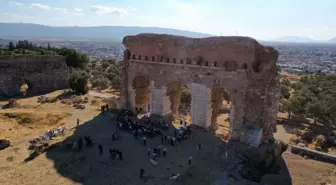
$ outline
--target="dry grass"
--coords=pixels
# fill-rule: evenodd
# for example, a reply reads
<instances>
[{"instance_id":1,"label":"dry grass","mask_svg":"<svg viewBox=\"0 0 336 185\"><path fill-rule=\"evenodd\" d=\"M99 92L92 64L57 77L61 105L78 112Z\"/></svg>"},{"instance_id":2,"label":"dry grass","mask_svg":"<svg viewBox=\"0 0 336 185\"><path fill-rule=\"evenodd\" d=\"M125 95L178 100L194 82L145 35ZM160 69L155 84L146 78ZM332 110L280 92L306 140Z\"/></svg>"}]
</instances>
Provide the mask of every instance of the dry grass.
<instances>
[{"instance_id":1,"label":"dry grass","mask_svg":"<svg viewBox=\"0 0 336 185\"><path fill-rule=\"evenodd\" d=\"M61 115L53 114L47 113L49 114L39 115L33 113L17 112L8 112L6 113L2 113L0 114L1 116L0 118L5 119L15 120L16 122L22 126L43 125L48 126L59 125L64 124L63 117L64 119L67 115L65 114Z\"/></svg>"}]
</instances>

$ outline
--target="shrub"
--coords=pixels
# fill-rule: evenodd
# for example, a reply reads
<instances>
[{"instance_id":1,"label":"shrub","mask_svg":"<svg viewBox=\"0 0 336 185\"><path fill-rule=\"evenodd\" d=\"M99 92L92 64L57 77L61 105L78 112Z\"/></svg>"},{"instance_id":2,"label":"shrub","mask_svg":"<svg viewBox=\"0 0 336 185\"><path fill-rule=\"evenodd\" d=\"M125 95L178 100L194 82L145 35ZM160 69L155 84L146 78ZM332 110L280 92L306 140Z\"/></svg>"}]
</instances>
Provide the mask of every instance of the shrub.
<instances>
[{"instance_id":1,"label":"shrub","mask_svg":"<svg viewBox=\"0 0 336 185\"><path fill-rule=\"evenodd\" d=\"M69 85L71 89L78 93L85 94L88 92L88 83L89 75L86 71L79 69L72 68L71 73L71 75L69 81Z\"/></svg>"}]
</instances>

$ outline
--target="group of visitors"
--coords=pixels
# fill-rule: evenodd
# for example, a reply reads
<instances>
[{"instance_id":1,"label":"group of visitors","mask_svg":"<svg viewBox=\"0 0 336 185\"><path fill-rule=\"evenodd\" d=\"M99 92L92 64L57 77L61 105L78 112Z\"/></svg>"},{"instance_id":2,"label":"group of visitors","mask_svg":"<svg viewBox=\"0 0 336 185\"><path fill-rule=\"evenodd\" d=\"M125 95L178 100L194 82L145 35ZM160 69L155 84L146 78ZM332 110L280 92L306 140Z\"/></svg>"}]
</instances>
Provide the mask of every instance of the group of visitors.
<instances>
[{"instance_id":1,"label":"group of visitors","mask_svg":"<svg viewBox=\"0 0 336 185\"><path fill-rule=\"evenodd\" d=\"M190 127L186 126L186 122L181 120L181 126L179 129L175 129L170 135L164 135L161 130L155 127L159 126L162 128L168 128L168 123L164 120L156 121L158 120L152 120L148 117L144 119L144 124L140 124L140 121L131 119L131 117L135 115L132 111L123 110L120 114L115 117L116 124L116 128L114 132L112 132L112 141L120 140L120 130L128 131L133 134L135 139L141 138L144 146L147 146L147 142L148 138L152 138L156 136L161 136L161 144L155 147L148 147L147 154L150 159L156 163L157 158L163 157L167 157L167 145L173 146L177 143L179 143L184 140L188 139L191 133ZM116 159L123 160L123 153L119 150L115 148L109 148L109 154L111 159ZM74 144L74 148L80 151L83 145L83 139L80 137ZM93 148L93 144L92 139L88 136L84 136L85 143L88 148ZM102 144L98 144L98 150L100 157L104 153ZM103 112L108 110L108 105L103 105L105 106L101 106L101 111ZM140 168L140 176L142 179L145 172L143 168ZM181 175L177 174L178 175L173 174L171 179L177 179ZM191 165L192 157L191 154L188 159L188 164ZM79 124L79 119L77 119L77 128ZM199 151L201 148L201 144L198 147ZM137 110L137 112L141 112L143 110Z\"/></svg>"},{"instance_id":2,"label":"group of visitors","mask_svg":"<svg viewBox=\"0 0 336 185\"><path fill-rule=\"evenodd\" d=\"M83 144L83 139L84 138L80 137L75 141L74 142L72 146L72 149L76 151L81 151ZM92 148L93 146L92 140L91 140L90 136L84 136L85 143L87 147Z\"/></svg>"},{"instance_id":3,"label":"group of visitors","mask_svg":"<svg viewBox=\"0 0 336 185\"><path fill-rule=\"evenodd\" d=\"M122 114L117 116L117 126L116 124L117 129L120 129L131 132L137 140L138 136L141 136L146 138L148 137L152 138L158 135L162 135L162 134L161 130L157 129L150 125L141 125L139 121L135 121L131 119L130 120L129 114L122 113Z\"/></svg>"}]
</instances>

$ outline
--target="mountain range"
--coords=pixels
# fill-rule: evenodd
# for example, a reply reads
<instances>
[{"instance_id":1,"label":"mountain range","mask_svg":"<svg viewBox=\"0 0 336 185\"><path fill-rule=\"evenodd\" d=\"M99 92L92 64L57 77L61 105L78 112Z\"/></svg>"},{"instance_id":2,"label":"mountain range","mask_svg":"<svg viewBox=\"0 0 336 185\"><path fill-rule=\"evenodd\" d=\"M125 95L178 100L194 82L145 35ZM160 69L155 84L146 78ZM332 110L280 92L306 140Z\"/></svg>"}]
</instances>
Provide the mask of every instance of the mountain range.
<instances>
[{"instance_id":1,"label":"mountain range","mask_svg":"<svg viewBox=\"0 0 336 185\"><path fill-rule=\"evenodd\" d=\"M148 33L167 34L180 35L189 37L200 38L204 37L215 36L210 34L194 32L182 30L168 28L150 27L137 27L115 26L108 26L86 27L56 27L36 24L28 23L0 23L0 38L41 39L56 39L79 40L98 40L121 41L127 35L135 35L141 33ZM275 39L272 41L281 42L311 43L336 43L336 38L328 40L315 40L311 38L307 37L291 36L284 36Z\"/></svg>"},{"instance_id":2,"label":"mountain range","mask_svg":"<svg viewBox=\"0 0 336 185\"><path fill-rule=\"evenodd\" d=\"M120 41L127 35L135 35L141 33L171 34L197 38L213 36L209 34L180 30L167 28L149 27L135 27L113 26L86 27L55 27L35 24L21 23L0 23L0 38L35 38L58 39L56 38L65 39L101 39L115 41Z\"/></svg>"},{"instance_id":3,"label":"mountain range","mask_svg":"<svg viewBox=\"0 0 336 185\"><path fill-rule=\"evenodd\" d=\"M336 42L336 38L331 39L327 40L317 40L307 37L291 36L282 36L284 37L279 37L274 40L274 41L283 42L289 42L306 43L321 43L332 42L330 43Z\"/></svg>"}]
</instances>

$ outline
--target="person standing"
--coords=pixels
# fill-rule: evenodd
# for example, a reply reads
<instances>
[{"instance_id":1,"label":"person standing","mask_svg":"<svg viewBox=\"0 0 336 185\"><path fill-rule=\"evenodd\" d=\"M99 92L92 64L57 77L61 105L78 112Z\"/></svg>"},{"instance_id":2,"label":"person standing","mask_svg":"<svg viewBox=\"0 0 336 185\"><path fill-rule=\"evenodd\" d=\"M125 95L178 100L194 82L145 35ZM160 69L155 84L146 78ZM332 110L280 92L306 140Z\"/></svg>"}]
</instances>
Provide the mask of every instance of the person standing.
<instances>
[{"instance_id":1,"label":"person standing","mask_svg":"<svg viewBox=\"0 0 336 185\"><path fill-rule=\"evenodd\" d=\"M98 147L99 151L99 155L103 155L103 148L101 144L100 143Z\"/></svg>"},{"instance_id":2,"label":"person standing","mask_svg":"<svg viewBox=\"0 0 336 185\"><path fill-rule=\"evenodd\" d=\"M123 155L121 151L118 152L119 156L119 159L122 160L123 160Z\"/></svg>"},{"instance_id":3,"label":"person standing","mask_svg":"<svg viewBox=\"0 0 336 185\"><path fill-rule=\"evenodd\" d=\"M151 149L149 147L148 148L147 153L148 151L148 156L150 156L151 151L150 153Z\"/></svg>"},{"instance_id":4,"label":"person standing","mask_svg":"<svg viewBox=\"0 0 336 185\"><path fill-rule=\"evenodd\" d=\"M140 178L143 178L143 176L145 172L143 168L140 168Z\"/></svg>"},{"instance_id":5,"label":"person standing","mask_svg":"<svg viewBox=\"0 0 336 185\"><path fill-rule=\"evenodd\" d=\"M147 143L147 137L145 135L143 138L143 143L145 147Z\"/></svg>"},{"instance_id":6,"label":"person standing","mask_svg":"<svg viewBox=\"0 0 336 185\"><path fill-rule=\"evenodd\" d=\"M192 155L190 155L188 161L190 167L192 160Z\"/></svg>"},{"instance_id":7,"label":"person standing","mask_svg":"<svg viewBox=\"0 0 336 185\"><path fill-rule=\"evenodd\" d=\"M165 158L167 150L164 146L163 151L163 155Z\"/></svg>"}]
</instances>

